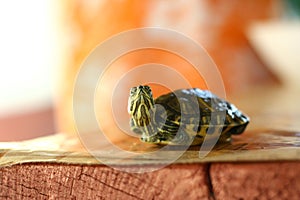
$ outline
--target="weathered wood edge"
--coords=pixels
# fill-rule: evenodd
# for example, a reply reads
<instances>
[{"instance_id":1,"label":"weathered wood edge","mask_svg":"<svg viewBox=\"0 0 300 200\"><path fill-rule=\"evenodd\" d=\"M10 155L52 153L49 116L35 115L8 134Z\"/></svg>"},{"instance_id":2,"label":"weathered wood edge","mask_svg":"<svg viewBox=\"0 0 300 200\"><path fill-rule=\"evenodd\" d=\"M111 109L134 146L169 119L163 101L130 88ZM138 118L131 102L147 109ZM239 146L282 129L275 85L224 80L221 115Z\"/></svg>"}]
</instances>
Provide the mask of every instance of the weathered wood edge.
<instances>
[{"instance_id":1,"label":"weathered wood edge","mask_svg":"<svg viewBox=\"0 0 300 200\"><path fill-rule=\"evenodd\" d=\"M0 167L14 165L14 164L31 163L41 162L54 163L76 164L89 165L121 165L125 166L136 165L182 164L189 163L205 163L228 162L272 162L295 161L300 161L300 148L282 148L278 149L258 150L223 153L218 155L213 155L213 152L204 158L200 158L198 151L185 151L180 158L174 160L170 159L176 153L183 153L181 152L167 151L158 156L154 154L145 154L145 155L127 158L115 156L102 156L96 157L86 152L51 151L37 151L15 150L4 149L0 150Z\"/></svg>"}]
</instances>

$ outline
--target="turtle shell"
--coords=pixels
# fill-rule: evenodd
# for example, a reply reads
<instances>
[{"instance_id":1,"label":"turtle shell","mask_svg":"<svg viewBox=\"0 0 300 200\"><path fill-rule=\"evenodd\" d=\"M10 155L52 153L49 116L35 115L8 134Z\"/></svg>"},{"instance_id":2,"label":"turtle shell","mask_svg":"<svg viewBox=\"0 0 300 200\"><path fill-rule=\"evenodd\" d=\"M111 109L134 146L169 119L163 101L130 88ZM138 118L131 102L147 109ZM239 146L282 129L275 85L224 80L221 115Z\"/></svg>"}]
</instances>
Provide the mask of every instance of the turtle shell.
<instances>
[{"instance_id":1,"label":"turtle shell","mask_svg":"<svg viewBox=\"0 0 300 200\"><path fill-rule=\"evenodd\" d=\"M191 89L181 89L161 96L155 99L155 104L161 109L157 109L156 118L158 122L162 121L161 125L161 132L177 132L180 126L181 128L181 132L185 132L190 136L198 136L202 141L206 134L212 134L217 133L221 134L220 140L223 136L226 141L230 136L232 134L239 134L243 132L249 122L249 118L240 111L232 104L216 96L209 91L196 88Z\"/></svg>"}]
</instances>

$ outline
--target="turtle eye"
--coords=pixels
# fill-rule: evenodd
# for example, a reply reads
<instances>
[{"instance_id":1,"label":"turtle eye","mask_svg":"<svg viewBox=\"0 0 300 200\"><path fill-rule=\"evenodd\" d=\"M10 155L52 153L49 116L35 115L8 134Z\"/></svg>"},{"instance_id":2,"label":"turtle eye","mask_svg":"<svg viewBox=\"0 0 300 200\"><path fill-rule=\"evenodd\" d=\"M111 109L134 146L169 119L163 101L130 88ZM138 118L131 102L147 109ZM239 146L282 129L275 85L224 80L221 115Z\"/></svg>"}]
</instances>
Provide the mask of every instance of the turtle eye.
<instances>
[{"instance_id":1,"label":"turtle eye","mask_svg":"<svg viewBox=\"0 0 300 200\"><path fill-rule=\"evenodd\" d=\"M147 85L145 85L144 88L147 92L150 92L151 90L151 88Z\"/></svg>"},{"instance_id":2,"label":"turtle eye","mask_svg":"<svg viewBox=\"0 0 300 200\"><path fill-rule=\"evenodd\" d=\"M130 95L134 95L136 93L137 89L137 87L132 87L130 91Z\"/></svg>"}]
</instances>

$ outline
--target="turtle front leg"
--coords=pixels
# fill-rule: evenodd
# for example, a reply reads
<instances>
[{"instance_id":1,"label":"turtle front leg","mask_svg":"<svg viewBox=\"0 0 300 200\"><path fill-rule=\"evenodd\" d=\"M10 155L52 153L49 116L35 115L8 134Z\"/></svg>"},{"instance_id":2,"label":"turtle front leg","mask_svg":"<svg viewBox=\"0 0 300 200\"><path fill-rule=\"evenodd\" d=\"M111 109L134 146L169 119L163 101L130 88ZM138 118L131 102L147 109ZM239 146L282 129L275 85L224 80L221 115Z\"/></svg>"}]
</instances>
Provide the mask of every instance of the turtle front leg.
<instances>
[{"instance_id":1,"label":"turtle front leg","mask_svg":"<svg viewBox=\"0 0 300 200\"><path fill-rule=\"evenodd\" d=\"M139 139L141 139L141 141L148 143L156 144L160 144L161 142L160 143L160 138L154 135L155 136L151 136L147 137L148 136L143 136Z\"/></svg>"},{"instance_id":2,"label":"turtle front leg","mask_svg":"<svg viewBox=\"0 0 300 200\"><path fill-rule=\"evenodd\" d=\"M190 140L189 136L184 132L174 133L167 132L163 131L159 131L156 134L148 137L147 136L143 136L141 137L141 141L148 143L164 145L188 145Z\"/></svg>"}]
</instances>

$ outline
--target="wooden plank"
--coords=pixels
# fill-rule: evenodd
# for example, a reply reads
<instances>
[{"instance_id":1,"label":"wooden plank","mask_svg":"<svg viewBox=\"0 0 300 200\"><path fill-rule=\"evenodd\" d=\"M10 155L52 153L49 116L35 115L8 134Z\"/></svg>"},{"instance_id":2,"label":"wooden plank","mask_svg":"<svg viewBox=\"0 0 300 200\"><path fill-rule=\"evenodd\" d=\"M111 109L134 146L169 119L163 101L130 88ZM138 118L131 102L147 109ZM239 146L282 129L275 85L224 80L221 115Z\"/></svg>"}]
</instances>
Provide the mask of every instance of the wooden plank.
<instances>
[{"instance_id":1,"label":"wooden plank","mask_svg":"<svg viewBox=\"0 0 300 200\"><path fill-rule=\"evenodd\" d=\"M170 166L154 172L137 174L124 172L101 165L74 165L60 164L36 163L32 164L15 165L10 167L0 168L0 198L17 199L115 199L181 199L185 198L192 199L209 199L210 194L207 181L206 172L207 168L206 165L199 165L195 164Z\"/></svg>"},{"instance_id":2,"label":"wooden plank","mask_svg":"<svg viewBox=\"0 0 300 200\"><path fill-rule=\"evenodd\" d=\"M91 154L77 144L68 136L61 134L41 138L13 144L6 145L7 149L0 149L0 166L10 165L31 162L48 162L74 164L99 164L122 165L162 164L175 163L200 163L223 162L245 162L250 161L254 162L273 161L291 161L300 160L300 137L298 132L268 131L262 132L249 132L243 135L235 137L231 143L219 144L210 152L205 157L201 157L199 147L192 147L186 150L172 147L163 151L158 151L159 147L152 146L144 147L142 154L140 150L143 148L135 145L137 155L133 156L123 155L113 149L107 148ZM128 145L128 149L133 149L130 145L134 144L127 141L122 143L122 145ZM180 157L172 162L168 159L180 154ZM65 146L67 139L73 146ZM46 145L40 142L46 140ZM38 149L29 149L32 147L38 147ZM152 150L152 153L144 153L148 151ZM76 151L72 150L76 147ZM41 148L41 145L46 148ZM19 144L19 150L17 147Z\"/></svg>"},{"instance_id":3,"label":"wooden plank","mask_svg":"<svg viewBox=\"0 0 300 200\"><path fill-rule=\"evenodd\" d=\"M300 174L300 162L273 162L271 163L229 163L213 164L210 169L211 180L213 187L213 193L216 199L293 199L297 200L300 196L300 180L299 182Z\"/></svg>"}]
</instances>

